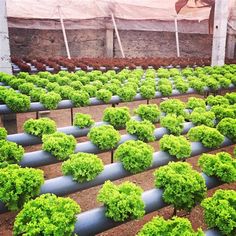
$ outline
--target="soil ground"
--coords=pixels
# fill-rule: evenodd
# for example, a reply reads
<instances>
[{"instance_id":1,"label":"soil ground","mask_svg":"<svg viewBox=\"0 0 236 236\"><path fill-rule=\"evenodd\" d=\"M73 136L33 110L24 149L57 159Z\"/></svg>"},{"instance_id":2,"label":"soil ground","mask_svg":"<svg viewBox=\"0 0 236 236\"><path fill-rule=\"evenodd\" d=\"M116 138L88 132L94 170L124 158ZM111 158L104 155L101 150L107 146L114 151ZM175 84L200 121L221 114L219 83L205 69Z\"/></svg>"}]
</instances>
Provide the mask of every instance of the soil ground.
<instances>
[{"instance_id":1,"label":"soil ground","mask_svg":"<svg viewBox=\"0 0 236 236\"><path fill-rule=\"evenodd\" d=\"M170 206L144 216L141 220L134 220L107 231L98 235L103 236L133 236L141 229L143 225L157 215L161 215L167 219L171 217L174 209ZM70 197L76 201L81 207L82 212L101 206L96 200L96 196L101 186L98 186L68 195ZM115 181L117 184L128 180L133 182L142 187L144 191L154 188L154 183L153 174L154 170L150 170L145 172ZM201 206L198 205L192 209L192 211L188 213L183 211L177 213L178 215L187 217L191 222L194 229L201 227L204 231L207 228L203 219L203 212ZM0 236L8 236L12 235L12 229L15 217L18 214L14 212L5 213L0 215ZM66 110L50 111L49 117L56 121L58 127L62 127L71 125L70 109L64 109ZM80 112L91 114L95 121L101 121L103 112L107 105L100 106L73 109L73 113ZM55 164L42 167L40 169L44 170L46 180L52 178L62 175L60 168L62 163ZM35 118L35 113L24 113L22 114L17 114L18 132L22 132L23 122L30 118ZM208 191L207 196L211 196L216 189L232 189L236 190L236 183L224 184L217 188ZM127 106L133 111L138 105L146 103L145 101L138 101L140 102L123 103L118 106ZM110 152L99 154L105 165L106 164L110 163ZM198 155L187 160L196 170L200 171L197 165ZM225 151L232 154L234 145L229 147L216 150L211 153L214 153L221 151ZM37 145L25 148L26 152L37 150L41 149L41 145ZM150 144L154 147L155 151L159 150L158 140ZM178 98L183 101L187 101L188 96L179 96ZM159 104L162 99L155 99L149 102ZM76 139L80 142L87 140L86 136ZM199 95L193 95L196 97L202 97ZM124 130L120 133L125 134Z\"/></svg>"}]
</instances>

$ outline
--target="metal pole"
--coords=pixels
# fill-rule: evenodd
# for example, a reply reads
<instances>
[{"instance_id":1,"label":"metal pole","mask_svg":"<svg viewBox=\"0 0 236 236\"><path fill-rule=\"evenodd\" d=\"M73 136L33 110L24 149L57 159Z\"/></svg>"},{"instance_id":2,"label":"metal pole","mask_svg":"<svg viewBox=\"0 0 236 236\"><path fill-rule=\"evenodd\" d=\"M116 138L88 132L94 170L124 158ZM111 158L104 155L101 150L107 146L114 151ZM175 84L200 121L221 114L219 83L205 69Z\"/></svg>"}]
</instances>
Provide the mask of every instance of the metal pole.
<instances>
[{"instance_id":1,"label":"metal pole","mask_svg":"<svg viewBox=\"0 0 236 236\"><path fill-rule=\"evenodd\" d=\"M114 27L118 42L121 52L123 58L125 58L125 56L121 42L119 34L115 20L113 13L111 13L111 16Z\"/></svg>"},{"instance_id":2,"label":"metal pole","mask_svg":"<svg viewBox=\"0 0 236 236\"><path fill-rule=\"evenodd\" d=\"M60 21L62 29L64 40L65 45L67 54L67 56L70 60L71 58L69 48L66 34L65 30L64 23L61 13L61 8L62 7L58 6L58 12L60 19Z\"/></svg>"},{"instance_id":3,"label":"metal pole","mask_svg":"<svg viewBox=\"0 0 236 236\"><path fill-rule=\"evenodd\" d=\"M179 40L178 29L178 25L177 16L175 16L174 20L175 26L175 30L176 44L177 53L177 57L180 57Z\"/></svg>"}]
</instances>

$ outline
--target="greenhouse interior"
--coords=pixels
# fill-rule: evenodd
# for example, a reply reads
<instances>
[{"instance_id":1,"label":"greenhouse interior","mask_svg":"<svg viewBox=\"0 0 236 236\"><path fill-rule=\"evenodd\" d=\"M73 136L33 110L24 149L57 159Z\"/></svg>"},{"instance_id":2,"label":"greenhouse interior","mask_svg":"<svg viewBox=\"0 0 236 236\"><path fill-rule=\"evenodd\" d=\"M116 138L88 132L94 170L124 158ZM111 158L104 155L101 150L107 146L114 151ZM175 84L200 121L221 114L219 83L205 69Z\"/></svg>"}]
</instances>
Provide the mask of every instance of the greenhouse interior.
<instances>
[{"instance_id":1,"label":"greenhouse interior","mask_svg":"<svg viewBox=\"0 0 236 236\"><path fill-rule=\"evenodd\" d=\"M236 0L33 0L0 0L0 216L0 236L143 236L236 236Z\"/></svg>"}]
</instances>

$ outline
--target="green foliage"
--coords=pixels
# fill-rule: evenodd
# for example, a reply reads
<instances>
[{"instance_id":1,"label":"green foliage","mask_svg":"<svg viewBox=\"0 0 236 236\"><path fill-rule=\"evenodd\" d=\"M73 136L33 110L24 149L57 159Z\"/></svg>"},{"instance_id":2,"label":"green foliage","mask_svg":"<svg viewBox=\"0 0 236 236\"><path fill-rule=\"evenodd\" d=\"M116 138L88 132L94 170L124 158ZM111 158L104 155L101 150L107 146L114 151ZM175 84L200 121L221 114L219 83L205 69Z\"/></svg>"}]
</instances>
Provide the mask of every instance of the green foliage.
<instances>
[{"instance_id":1,"label":"green foliage","mask_svg":"<svg viewBox=\"0 0 236 236\"><path fill-rule=\"evenodd\" d=\"M167 152L171 155L174 156L178 159L184 159L190 157L191 153L191 146L188 140L183 136L165 135L160 139L160 149L163 151Z\"/></svg>"},{"instance_id":2,"label":"green foliage","mask_svg":"<svg viewBox=\"0 0 236 236\"><path fill-rule=\"evenodd\" d=\"M233 159L230 154L229 154L225 152L220 152L215 155L209 154L205 154L205 153L199 158L198 163L201 168L206 175L211 176L216 176L221 180L224 182L232 182L236 181L236 159Z\"/></svg>"},{"instance_id":3,"label":"green foliage","mask_svg":"<svg viewBox=\"0 0 236 236\"><path fill-rule=\"evenodd\" d=\"M228 99L220 95L215 96L211 95L209 96L208 96L206 100L207 104L211 106L220 105L229 105L229 103Z\"/></svg>"},{"instance_id":4,"label":"green foliage","mask_svg":"<svg viewBox=\"0 0 236 236\"><path fill-rule=\"evenodd\" d=\"M137 136L138 139L145 142L150 142L155 140L154 133L155 127L150 121L146 120L142 121L137 121L132 119L126 123L126 129L128 133L133 135Z\"/></svg>"},{"instance_id":5,"label":"green foliage","mask_svg":"<svg viewBox=\"0 0 236 236\"><path fill-rule=\"evenodd\" d=\"M60 87L60 85L58 83L54 82L49 82L46 87L47 91L57 91Z\"/></svg>"},{"instance_id":6,"label":"green foliage","mask_svg":"<svg viewBox=\"0 0 236 236\"><path fill-rule=\"evenodd\" d=\"M55 121L49 118L31 119L33 118L31 118L24 123L23 128L26 133L40 137L45 134L50 134L56 132L56 125Z\"/></svg>"},{"instance_id":7,"label":"green foliage","mask_svg":"<svg viewBox=\"0 0 236 236\"><path fill-rule=\"evenodd\" d=\"M189 82L189 86L195 90L200 93L203 92L206 85L206 83L197 78L195 79L194 79L190 81Z\"/></svg>"},{"instance_id":8,"label":"green foliage","mask_svg":"<svg viewBox=\"0 0 236 236\"><path fill-rule=\"evenodd\" d=\"M0 140L5 140L7 136L7 131L4 127L0 127Z\"/></svg>"},{"instance_id":9,"label":"green foliage","mask_svg":"<svg viewBox=\"0 0 236 236\"><path fill-rule=\"evenodd\" d=\"M135 174L144 170L151 166L153 157L153 153L154 149L149 145L141 141L137 141L132 140L128 141L127 141L119 146L116 150L114 155L115 159L121 161L125 169L134 174Z\"/></svg>"},{"instance_id":10,"label":"green foliage","mask_svg":"<svg viewBox=\"0 0 236 236\"><path fill-rule=\"evenodd\" d=\"M18 94L16 93L6 97L5 104L14 112L24 112L28 110L29 110L30 106L30 97L22 94Z\"/></svg>"},{"instance_id":11,"label":"green foliage","mask_svg":"<svg viewBox=\"0 0 236 236\"><path fill-rule=\"evenodd\" d=\"M172 93L172 87L171 83L167 83L169 84L162 84L158 85L158 91L161 92L162 96L170 96Z\"/></svg>"},{"instance_id":12,"label":"green foliage","mask_svg":"<svg viewBox=\"0 0 236 236\"><path fill-rule=\"evenodd\" d=\"M211 77L208 77L205 81L208 87L211 89L215 91L219 89L220 87L220 83L215 79Z\"/></svg>"},{"instance_id":13,"label":"green foliage","mask_svg":"<svg viewBox=\"0 0 236 236\"><path fill-rule=\"evenodd\" d=\"M42 94L46 94L46 90L42 88L36 88L32 89L29 93L30 99L32 102L39 102L40 100L40 98Z\"/></svg>"},{"instance_id":14,"label":"green foliage","mask_svg":"<svg viewBox=\"0 0 236 236\"><path fill-rule=\"evenodd\" d=\"M53 194L44 194L34 200L32 200L25 204L24 207L19 214L18 214L14 223L14 230L13 232L14 236L21 235L49 235L60 236L64 235L69 236L73 235L74 227L76 220L76 214L80 213L80 206L73 200L69 198L59 197Z\"/></svg>"},{"instance_id":15,"label":"green foliage","mask_svg":"<svg viewBox=\"0 0 236 236\"><path fill-rule=\"evenodd\" d=\"M88 93L90 97L95 97L96 95L97 89L94 85L88 84L84 86L83 89L84 90Z\"/></svg>"},{"instance_id":16,"label":"green foliage","mask_svg":"<svg viewBox=\"0 0 236 236\"><path fill-rule=\"evenodd\" d=\"M163 200L169 204L173 204L176 209L183 209L188 211L204 198L205 193L207 189L204 178L197 171L193 170L191 165L185 162L170 162L169 164L160 168L154 172L155 180L155 186L164 190L163 195Z\"/></svg>"},{"instance_id":17,"label":"green foliage","mask_svg":"<svg viewBox=\"0 0 236 236\"><path fill-rule=\"evenodd\" d=\"M175 88L181 93L186 93L188 91L189 85L187 82L181 81L177 81L175 84Z\"/></svg>"},{"instance_id":18,"label":"green foliage","mask_svg":"<svg viewBox=\"0 0 236 236\"><path fill-rule=\"evenodd\" d=\"M19 86L26 82L26 80L24 79L19 79L15 78L15 79L10 80L8 84L10 86L14 89L16 89L14 90L18 89Z\"/></svg>"},{"instance_id":19,"label":"green foliage","mask_svg":"<svg viewBox=\"0 0 236 236\"><path fill-rule=\"evenodd\" d=\"M64 175L72 175L74 180L78 182L83 182L93 180L96 176L102 172L104 168L102 160L95 155L94 154L82 153L78 153L76 154L72 154L68 160L63 162L62 167L62 171Z\"/></svg>"},{"instance_id":20,"label":"green foliage","mask_svg":"<svg viewBox=\"0 0 236 236\"><path fill-rule=\"evenodd\" d=\"M188 219L179 217L174 217L171 219L166 220L162 217L157 216L143 226L143 227L137 235L138 236L189 236L204 236L203 230L199 229L195 232L192 227L191 223Z\"/></svg>"},{"instance_id":21,"label":"green foliage","mask_svg":"<svg viewBox=\"0 0 236 236\"><path fill-rule=\"evenodd\" d=\"M139 115L143 120L147 120L153 123L157 122L160 116L160 112L161 113L157 105L155 104L150 104L146 105L142 104L140 105L139 105L137 109L136 108L135 113Z\"/></svg>"},{"instance_id":22,"label":"green foliage","mask_svg":"<svg viewBox=\"0 0 236 236\"><path fill-rule=\"evenodd\" d=\"M184 113L185 104L181 101L177 99L169 99L160 103L160 107L161 111L167 114L172 113L176 114L177 116L185 114Z\"/></svg>"},{"instance_id":23,"label":"green foliage","mask_svg":"<svg viewBox=\"0 0 236 236\"><path fill-rule=\"evenodd\" d=\"M78 126L80 128L86 128L90 127L95 123L91 116L87 114L79 113L79 112L75 114L73 125L76 126Z\"/></svg>"},{"instance_id":24,"label":"green foliage","mask_svg":"<svg viewBox=\"0 0 236 236\"><path fill-rule=\"evenodd\" d=\"M60 95L54 92L47 92L49 93L42 94L40 97L40 103L42 103L45 108L50 110L55 109L57 108L58 104L62 99Z\"/></svg>"},{"instance_id":25,"label":"green foliage","mask_svg":"<svg viewBox=\"0 0 236 236\"><path fill-rule=\"evenodd\" d=\"M85 106L89 104L89 94L87 92L80 90L82 91L76 91L70 94L70 98L72 101L75 107L81 107Z\"/></svg>"},{"instance_id":26,"label":"green foliage","mask_svg":"<svg viewBox=\"0 0 236 236\"><path fill-rule=\"evenodd\" d=\"M143 190L138 186L132 183L127 181L123 183L118 186L114 184L109 180L105 182L105 183L98 193L97 200L105 204L106 210L105 215L110 218L117 222L122 222L128 219L137 219L142 217L145 213L144 207L145 207L144 203L141 197Z\"/></svg>"},{"instance_id":27,"label":"green foliage","mask_svg":"<svg viewBox=\"0 0 236 236\"><path fill-rule=\"evenodd\" d=\"M3 167L8 164L12 164L20 162L23 156L24 152L24 148L21 146L13 142L8 141L4 140L0 140L0 168Z\"/></svg>"},{"instance_id":28,"label":"green foliage","mask_svg":"<svg viewBox=\"0 0 236 236\"><path fill-rule=\"evenodd\" d=\"M214 123L215 115L213 112L209 111L207 111L203 108L202 108L198 107L200 108L195 108L192 113L191 113L189 118L192 122L193 124L198 125L205 125L210 127L214 127Z\"/></svg>"},{"instance_id":29,"label":"green foliage","mask_svg":"<svg viewBox=\"0 0 236 236\"><path fill-rule=\"evenodd\" d=\"M236 103L236 92L231 92L233 93L226 93L226 95L224 96L227 100L228 98L229 103L232 105Z\"/></svg>"},{"instance_id":30,"label":"green foliage","mask_svg":"<svg viewBox=\"0 0 236 236\"><path fill-rule=\"evenodd\" d=\"M160 122L161 126L166 127L170 134L176 135L180 135L182 133L183 127L184 117L182 116L177 116L174 114L167 114L166 116L161 118Z\"/></svg>"},{"instance_id":31,"label":"green foliage","mask_svg":"<svg viewBox=\"0 0 236 236\"><path fill-rule=\"evenodd\" d=\"M115 148L115 147L118 143L119 142L121 137L118 131L113 128L113 126L109 125L102 125L104 126L93 127L88 134L88 137L91 141L94 144L101 150L109 150Z\"/></svg>"},{"instance_id":32,"label":"green foliage","mask_svg":"<svg viewBox=\"0 0 236 236\"><path fill-rule=\"evenodd\" d=\"M103 115L103 121L108 122L117 129L121 128L125 128L126 122L130 120L131 116L130 118L129 108L127 107L116 107L118 108L108 107L110 108L106 108Z\"/></svg>"},{"instance_id":33,"label":"green foliage","mask_svg":"<svg viewBox=\"0 0 236 236\"><path fill-rule=\"evenodd\" d=\"M75 90L71 87L67 85L63 86L60 86L56 89L53 91L59 94L63 100L65 99L69 99L71 95Z\"/></svg>"},{"instance_id":34,"label":"green foliage","mask_svg":"<svg viewBox=\"0 0 236 236\"><path fill-rule=\"evenodd\" d=\"M112 94L109 90L103 89L101 89L97 91L96 96L98 99L104 101L106 103L107 103L111 100L112 96Z\"/></svg>"},{"instance_id":35,"label":"green foliage","mask_svg":"<svg viewBox=\"0 0 236 236\"><path fill-rule=\"evenodd\" d=\"M146 99L150 99L155 97L155 91L156 93L155 88L155 87L148 85L142 85L140 88L140 93L142 97Z\"/></svg>"},{"instance_id":36,"label":"green foliage","mask_svg":"<svg viewBox=\"0 0 236 236\"><path fill-rule=\"evenodd\" d=\"M8 165L0 170L0 199L5 203L9 210L14 211L20 209L23 205L25 203L34 197L38 195L40 191L40 187L44 181L43 171L41 170L30 168L22 168L17 165Z\"/></svg>"},{"instance_id":37,"label":"green foliage","mask_svg":"<svg viewBox=\"0 0 236 236\"><path fill-rule=\"evenodd\" d=\"M205 109L206 109L206 105L204 99L194 97L190 97L188 100L186 107L187 108L191 109L200 108L198 107Z\"/></svg>"},{"instance_id":38,"label":"green foliage","mask_svg":"<svg viewBox=\"0 0 236 236\"><path fill-rule=\"evenodd\" d=\"M215 228L215 227L219 229L223 235L228 235L234 236L236 232L236 191L232 190L223 190L219 189L214 193L213 197L207 198L203 200L201 204L204 209L204 215L205 221L207 224L209 228Z\"/></svg>"},{"instance_id":39,"label":"green foliage","mask_svg":"<svg viewBox=\"0 0 236 236\"><path fill-rule=\"evenodd\" d=\"M218 81L220 84L222 88L228 88L231 83L231 80L223 77L221 78L219 78Z\"/></svg>"},{"instance_id":40,"label":"green foliage","mask_svg":"<svg viewBox=\"0 0 236 236\"><path fill-rule=\"evenodd\" d=\"M29 95L30 91L35 88L35 85L32 83L24 83L20 85L19 84L19 89L22 94L24 94Z\"/></svg>"},{"instance_id":41,"label":"green foliage","mask_svg":"<svg viewBox=\"0 0 236 236\"><path fill-rule=\"evenodd\" d=\"M218 121L222 120L224 118L236 118L236 116L235 107L226 105L214 105L216 106L212 106L211 111L214 112L215 116Z\"/></svg>"},{"instance_id":42,"label":"green foliage","mask_svg":"<svg viewBox=\"0 0 236 236\"><path fill-rule=\"evenodd\" d=\"M208 148L214 148L219 147L224 140L224 137L217 129L208 127L204 125L202 125L200 126L194 127L190 129L187 135L191 141L197 141L202 142L203 146L207 147Z\"/></svg>"},{"instance_id":43,"label":"green foliage","mask_svg":"<svg viewBox=\"0 0 236 236\"><path fill-rule=\"evenodd\" d=\"M76 90L79 90L83 88L83 84L79 81L75 81L71 82L70 86Z\"/></svg>"},{"instance_id":44,"label":"green foliage","mask_svg":"<svg viewBox=\"0 0 236 236\"><path fill-rule=\"evenodd\" d=\"M117 91L117 95L119 96L121 100L125 102L132 101L134 97L136 94L136 92L134 88L130 86L124 86Z\"/></svg>"},{"instance_id":45,"label":"green foliage","mask_svg":"<svg viewBox=\"0 0 236 236\"><path fill-rule=\"evenodd\" d=\"M225 136L230 139L234 142L236 142L236 119L229 118L226 118L222 119L218 124L216 128L220 131L219 132Z\"/></svg>"},{"instance_id":46,"label":"green foliage","mask_svg":"<svg viewBox=\"0 0 236 236\"><path fill-rule=\"evenodd\" d=\"M58 132L54 132L56 133L45 135L43 135L42 139L43 143L42 148L43 150L49 152L59 160L64 160L68 159L69 155L73 154L76 146L76 139L71 135L67 135L63 133Z\"/></svg>"}]
</instances>

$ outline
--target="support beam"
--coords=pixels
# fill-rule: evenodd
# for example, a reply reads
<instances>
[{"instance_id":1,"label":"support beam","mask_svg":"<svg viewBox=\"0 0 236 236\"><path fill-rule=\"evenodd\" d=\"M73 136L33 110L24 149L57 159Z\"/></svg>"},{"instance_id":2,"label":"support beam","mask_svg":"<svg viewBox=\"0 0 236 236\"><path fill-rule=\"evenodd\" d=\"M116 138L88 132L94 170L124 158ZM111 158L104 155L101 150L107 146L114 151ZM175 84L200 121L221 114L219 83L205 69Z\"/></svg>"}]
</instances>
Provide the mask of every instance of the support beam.
<instances>
[{"instance_id":1,"label":"support beam","mask_svg":"<svg viewBox=\"0 0 236 236\"><path fill-rule=\"evenodd\" d=\"M180 54L179 41L178 26L177 15L174 20L175 24L175 30L176 44L177 53L177 57L180 57Z\"/></svg>"},{"instance_id":2,"label":"support beam","mask_svg":"<svg viewBox=\"0 0 236 236\"><path fill-rule=\"evenodd\" d=\"M113 53L114 39L113 41L114 37L113 29L106 29L106 35L105 50L106 50L105 52L105 56L111 58L113 58Z\"/></svg>"},{"instance_id":3,"label":"support beam","mask_svg":"<svg viewBox=\"0 0 236 236\"><path fill-rule=\"evenodd\" d=\"M216 66L216 65L220 66L224 65L225 55L226 40L227 30L227 26L229 10L229 0L216 0L215 3L214 24L213 37L212 56L212 60L211 64L212 66Z\"/></svg>"},{"instance_id":4,"label":"support beam","mask_svg":"<svg viewBox=\"0 0 236 236\"><path fill-rule=\"evenodd\" d=\"M58 6L58 12L59 16L62 29L64 40L65 45L68 59L71 59L70 52L68 44L67 36L65 31L64 22L61 12L61 8L62 7Z\"/></svg>"},{"instance_id":5,"label":"support beam","mask_svg":"<svg viewBox=\"0 0 236 236\"><path fill-rule=\"evenodd\" d=\"M5 0L1 0L0 3L0 71L12 74L12 71L10 59L10 53L9 38L7 21L6 6L6 2Z\"/></svg>"},{"instance_id":6,"label":"support beam","mask_svg":"<svg viewBox=\"0 0 236 236\"><path fill-rule=\"evenodd\" d=\"M6 2L5 0L1 0L0 3L0 72L4 72L10 74L12 74L12 70L10 58L10 50L9 41L8 26L7 21L6 6ZM16 114L10 114L6 115L6 114L1 116L2 121L3 125L7 130L9 134L16 133L17 133L17 125Z\"/></svg>"},{"instance_id":7,"label":"support beam","mask_svg":"<svg viewBox=\"0 0 236 236\"><path fill-rule=\"evenodd\" d=\"M117 38L121 53L123 59L124 57L125 59L125 55L123 49L123 48L119 34L115 19L113 13L111 13L111 16L113 24Z\"/></svg>"}]
</instances>

